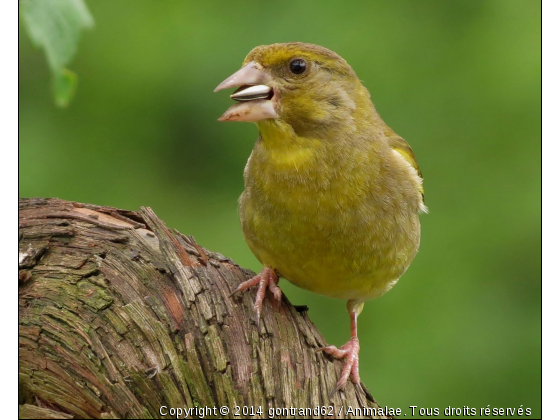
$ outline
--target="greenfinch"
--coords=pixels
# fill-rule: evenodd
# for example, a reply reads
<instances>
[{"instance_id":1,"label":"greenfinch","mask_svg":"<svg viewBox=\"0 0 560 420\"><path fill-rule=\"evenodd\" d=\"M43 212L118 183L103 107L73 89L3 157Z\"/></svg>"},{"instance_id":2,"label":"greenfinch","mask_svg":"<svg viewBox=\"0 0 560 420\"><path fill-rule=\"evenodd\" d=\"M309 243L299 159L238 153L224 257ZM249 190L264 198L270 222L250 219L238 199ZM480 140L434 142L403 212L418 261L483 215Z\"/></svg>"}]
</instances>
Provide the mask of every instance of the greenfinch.
<instances>
[{"instance_id":1,"label":"greenfinch","mask_svg":"<svg viewBox=\"0 0 560 420\"><path fill-rule=\"evenodd\" d=\"M350 379L361 388L358 366L359 342L357 332L357 320L365 301L379 297L389 291L409 267L418 251L420 240L419 213L428 212L424 202L423 179L414 154L408 143L387 126L376 111L369 94L349 64L336 53L317 45L295 42L255 47L246 57L240 70L222 82L214 91L237 87L231 98L237 102L220 117L219 121L247 121L256 123L259 135L244 172L245 188L239 200L239 210L243 233L248 245L263 266L261 273L240 285L234 293L258 286L254 307L258 323L267 289L278 303L283 295L277 284L281 276L297 286L329 297L347 300L347 309L350 316L351 339L341 347L330 346L318 349L345 361L341 376L334 391L342 389Z\"/></svg>"}]
</instances>

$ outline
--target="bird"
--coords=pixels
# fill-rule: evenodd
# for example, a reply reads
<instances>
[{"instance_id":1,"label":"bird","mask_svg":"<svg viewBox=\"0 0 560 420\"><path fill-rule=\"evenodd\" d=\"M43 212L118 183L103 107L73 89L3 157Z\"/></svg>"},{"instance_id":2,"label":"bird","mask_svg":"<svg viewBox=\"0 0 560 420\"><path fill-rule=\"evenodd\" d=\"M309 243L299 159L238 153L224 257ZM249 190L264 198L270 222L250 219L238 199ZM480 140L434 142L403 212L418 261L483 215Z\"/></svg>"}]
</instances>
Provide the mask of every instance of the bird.
<instances>
[{"instance_id":1,"label":"bird","mask_svg":"<svg viewBox=\"0 0 560 420\"><path fill-rule=\"evenodd\" d=\"M427 213L424 197L423 177L412 148L384 122L376 110L368 91L347 61L334 52L321 46L299 42L292 42L259 46L250 51L239 70L219 84L214 92L237 87L230 97L236 102L218 120L256 122L259 134L244 170L244 190L239 199L238 208L243 234L250 249L263 266L261 273L239 285L232 295L257 286L254 308L257 324L261 316L262 303L268 291L278 305L282 297L278 279L284 278L298 287L329 297L346 300L350 323L350 341L338 348L332 345L316 349L344 361L341 375L331 395L345 387L349 379L361 389L357 321L366 301L379 297L391 290L410 265L418 252L420 241L419 213Z\"/></svg>"}]
</instances>

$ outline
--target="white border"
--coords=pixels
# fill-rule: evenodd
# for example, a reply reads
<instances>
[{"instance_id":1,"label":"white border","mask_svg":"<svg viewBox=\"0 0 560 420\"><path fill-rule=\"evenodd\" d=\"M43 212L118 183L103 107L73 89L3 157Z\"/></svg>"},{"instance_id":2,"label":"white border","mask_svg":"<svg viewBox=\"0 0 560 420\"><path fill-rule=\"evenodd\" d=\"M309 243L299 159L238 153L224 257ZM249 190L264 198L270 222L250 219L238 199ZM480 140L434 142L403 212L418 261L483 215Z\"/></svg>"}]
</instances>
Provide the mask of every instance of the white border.
<instances>
[{"instance_id":1,"label":"white border","mask_svg":"<svg viewBox=\"0 0 560 420\"><path fill-rule=\"evenodd\" d=\"M559 338L559 320L560 280L559 269L555 267L559 260L559 250L560 230L559 217L560 201L558 192L560 191L559 163L560 155L560 58L558 51L560 36L558 21L560 14L560 3L556 0L543 0L542 63L543 88L542 99L542 147L542 216L542 280L543 293L542 322L542 376L543 405L542 412L543 419L558 418L558 376L560 372L560 360L558 356Z\"/></svg>"},{"instance_id":2,"label":"white border","mask_svg":"<svg viewBox=\"0 0 560 420\"><path fill-rule=\"evenodd\" d=\"M2 57L2 64L0 68L0 130L1 134L0 177L2 186L0 196L0 214L4 223L4 239L0 252L0 267L5 267L8 271L2 276L4 289L0 315L2 336L1 356L3 361L4 370L2 384L0 391L2 407L6 410L6 418L18 418L18 365L17 361L18 353L18 300L16 300L18 285L15 260L16 252L11 241L17 239L16 222L17 217L16 198L18 194L18 185L15 181L18 173L18 24L18 1L0 2L0 49ZM11 266L14 270L14 275L9 274Z\"/></svg>"}]
</instances>

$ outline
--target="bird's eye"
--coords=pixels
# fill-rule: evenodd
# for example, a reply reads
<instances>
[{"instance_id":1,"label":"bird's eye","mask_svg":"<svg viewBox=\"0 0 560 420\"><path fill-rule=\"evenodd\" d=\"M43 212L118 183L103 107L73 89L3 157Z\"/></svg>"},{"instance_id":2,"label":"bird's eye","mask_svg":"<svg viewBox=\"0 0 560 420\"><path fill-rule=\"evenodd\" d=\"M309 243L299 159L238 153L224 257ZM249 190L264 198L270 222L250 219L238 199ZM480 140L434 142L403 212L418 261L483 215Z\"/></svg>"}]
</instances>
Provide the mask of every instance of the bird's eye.
<instances>
[{"instance_id":1,"label":"bird's eye","mask_svg":"<svg viewBox=\"0 0 560 420\"><path fill-rule=\"evenodd\" d=\"M290 71L294 74L298 75L304 73L307 67L307 64L305 60L301 59L295 59L290 62Z\"/></svg>"}]
</instances>

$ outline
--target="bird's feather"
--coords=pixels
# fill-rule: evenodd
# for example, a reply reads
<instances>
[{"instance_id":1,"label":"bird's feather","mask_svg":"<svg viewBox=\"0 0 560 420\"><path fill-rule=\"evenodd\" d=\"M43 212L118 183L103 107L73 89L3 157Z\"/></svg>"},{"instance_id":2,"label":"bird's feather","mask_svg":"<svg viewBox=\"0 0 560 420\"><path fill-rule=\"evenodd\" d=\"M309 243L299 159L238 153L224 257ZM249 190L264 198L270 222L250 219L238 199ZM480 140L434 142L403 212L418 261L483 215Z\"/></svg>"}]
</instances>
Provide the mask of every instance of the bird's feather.
<instances>
[{"instance_id":1,"label":"bird's feather","mask_svg":"<svg viewBox=\"0 0 560 420\"><path fill-rule=\"evenodd\" d=\"M408 143L401 137L394 133L391 129L387 127L385 134L388 140L389 145L392 149L400 154L416 171L419 177L423 180L422 173L418 164L414 153L412 149ZM423 184L420 184L420 191L422 195L422 201L424 202L424 189Z\"/></svg>"}]
</instances>

